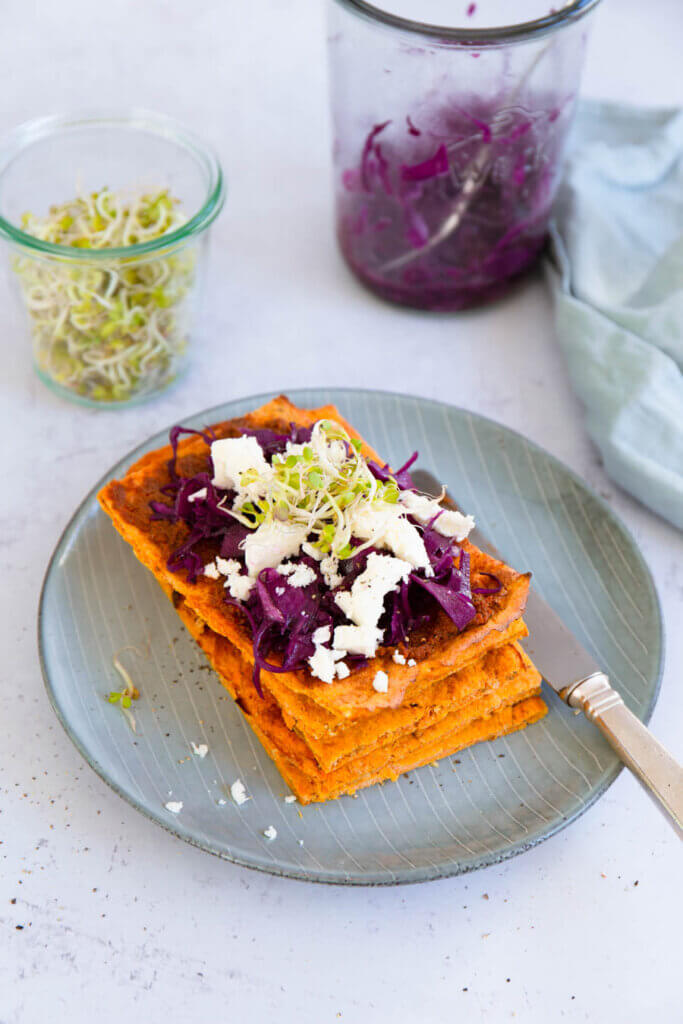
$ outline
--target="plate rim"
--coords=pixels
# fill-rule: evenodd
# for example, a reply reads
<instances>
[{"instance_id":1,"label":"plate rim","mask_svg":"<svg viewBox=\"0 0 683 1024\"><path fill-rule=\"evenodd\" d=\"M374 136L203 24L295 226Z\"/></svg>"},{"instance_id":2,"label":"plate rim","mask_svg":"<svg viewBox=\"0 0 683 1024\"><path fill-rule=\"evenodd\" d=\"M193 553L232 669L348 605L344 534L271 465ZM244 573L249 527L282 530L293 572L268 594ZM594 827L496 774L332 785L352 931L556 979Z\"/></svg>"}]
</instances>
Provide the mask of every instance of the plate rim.
<instances>
[{"instance_id":1,"label":"plate rim","mask_svg":"<svg viewBox=\"0 0 683 1024\"><path fill-rule=\"evenodd\" d=\"M230 863L278 877L319 884L378 887L414 884L463 875L510 859L548 840L578 819L604 795L624 768L623 762L617 762L584 803L567 817L555 822L542 834L512 844L503 850L489 852L466 864L451 860L432 868L426 867L404 870L386 878L371 877L371 872L355 875L259 863L199 841L189 830L175 827L140 802L110 777L95 755L88 751L63 712L52 684L45 651L45 631L47 594L53 577L59 570L59 559L73 533L75 526L102 487L121 466L132 463L155 438L167 436L176 419L166 427L154 433L126 453L99 478L79 503L62 530L47 565L40 590L37 619L37 641L40 669L49 702L64 731L90 768L121 798L146 818L174 837ZM476 411L437 399L381 389L334 386L302 386L281 391L273 390L231 399L183 417L183 421L210 416L229 405L254 402L253 409L279 395L287 395L296 404L305 393L320 392L340 396L351 394L374 395L416 402L466 414L512 435L559 467L595 501L602 512L618 526L635 552L642 572L649 583L654 605L659 658L651 694L640 720L645 724L649 723L661 690L665 660L665 632L659 593L650 569L631 530L601 496L568 465L541 445L515 429Z\"/></svg>"}]
</instances>

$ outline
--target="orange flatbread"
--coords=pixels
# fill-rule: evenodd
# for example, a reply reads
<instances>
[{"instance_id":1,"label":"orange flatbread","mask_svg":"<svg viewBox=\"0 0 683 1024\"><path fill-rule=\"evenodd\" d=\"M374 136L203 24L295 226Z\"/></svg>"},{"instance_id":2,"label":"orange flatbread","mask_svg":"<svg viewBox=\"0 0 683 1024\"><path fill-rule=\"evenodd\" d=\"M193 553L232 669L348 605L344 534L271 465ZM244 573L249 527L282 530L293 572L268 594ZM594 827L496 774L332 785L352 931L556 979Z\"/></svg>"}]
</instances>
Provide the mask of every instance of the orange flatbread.
<instances>
[{"instance_id":1,"label":"orange flatbread","mask_svg":"<svg viewBox=\"0 0 683 1024\"><path fill-rule=\"evenodd\" d=\"M397 779L401 774L454 753L474 743L492 739L538 721L548 710L540 695L540 677L531 663L508 683L489 677L492 689L480 698L456 710L449 711L432 723L425 723L421 729L406 731L392 742L362 750L330 770L322 769L305 738L287 728L276 702L266 689L260 698L254 689L250 670L235 647L224 637L220 637L203 624L182 601L176 609L216 671L221 682L239 705L248 722L287 783L301 803L319 802L349 794L378 782Z\"/></svg>"},{"instance_id":2,"label":"orange flatbread","mask_svg":"<svg viewBox=\"0 0 683 1024\"><path fill-rule=\"evenodd\" d=\"M528 632L522 620L530 579L465 542L461 545L469 552L473 587L487 588L489 573L498 577L502 587L496 594L474 595L476 618L460 631L440 608L428 630L418 630L400 647L407 664L393 661L394 649L381 649L373 660L344 679L326 685L306 668L283 673L261 672L263 698L258 695L251 680L254 659L250 627L241 611L225 603L223 583L203 576L193 583L166 567L170 554L188 538L187 525L153 518L150 501L167 501L162 489L170 482L168 463L172 453L169 445L141 457L120 481L110 481L98 495L100 503L142 563L152 571L285 778L303 802L328 799L389 778L468 745L535 722L547 710L539 695L541 678L516 641ZM366 458L379 458L333 406L302 411L282 396L246 416L211 426L216 438L239 436L245 428L268 428L287 434L291 424L308 427L321 418L336 420L358 441ZM179 441L177 466L180 476L192 476L209 468L209 452L203 439L192 436ZM206 540L195 549L205 563L219 554L217 541ZM389 678L387 693L378 693L371 684L380 668Z\"/></svg>"},{"instance_id":3,"label":"orange flatbread","mask_svg":"<svg viewBox=\"0 0 683 1024\"><path fill-rule=\"evenodd\" d=\"M491 648L505 641L506 630L523 615L529 584L530 574L520 574L464 541L463 546L470 554L473 587L489 582L481 573L495 574L503 585L496 595L473 595L477 616L461 632L440 608L426 636L419 629L406 645L405 652L417 665L398 665L392 661L393 650L381 650L368 666L353 673L346 679L327 684L314 677L307 668L279 675L281 686L307 698L337 718L352 718L409 701L423 688L453 673ZM253 663L252 637L245 617L235 608L225 604L223 583L201 576L194 584L187 581L184 573L174 573L167 568L168 556L188 538L187 525L154 519L148 503L167 500L161 489L169 483L167 463L172 451L168 446L147 454L131 467L122 481L111 481L97 497L121 535L130 543L138 558L159 580L179 592L195 613L215 632L228 638L247 659ZM292 422L300 426L311 425L321 418L335 419L355 438L359 436L332 405L313 410L300 410L282 396L241 419L215 424L212 428L217 437L237 436L243 429L263 427L286 432ZM178 472L189 477L208 468L208 452L205 443L194 435L179 442ZM370 684L381 668L389 677L388 692L379 694ZM218 554L216 544L208 541L196 551L206 563ZM360 437L366 457L379 458Z\"/></svg>"}]
</instances>

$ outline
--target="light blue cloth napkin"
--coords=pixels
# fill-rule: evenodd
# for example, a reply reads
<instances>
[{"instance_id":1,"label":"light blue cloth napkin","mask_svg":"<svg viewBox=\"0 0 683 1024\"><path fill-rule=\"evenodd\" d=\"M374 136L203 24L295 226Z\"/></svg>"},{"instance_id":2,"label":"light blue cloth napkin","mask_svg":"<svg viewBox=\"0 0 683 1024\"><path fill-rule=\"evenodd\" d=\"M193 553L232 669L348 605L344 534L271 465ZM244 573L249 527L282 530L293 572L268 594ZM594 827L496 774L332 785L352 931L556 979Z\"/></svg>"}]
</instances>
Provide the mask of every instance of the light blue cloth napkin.
<instances>
[{"instance_id":1,"label":"light blue cloth napkin","mask_svg":"<svg viewBox=\"0 0 683 1024\"><path fill-rule=\"evenodd\" d=\"M580 105L572 139L565 183L561 189L551 234L551 255L546 265L553 293L557 332L567 360L573 385L585 405L588 431L601 452L607 472L622 487L658 513L683 529L683 202L683 110L640 109L605 103L585 102Z\"/></svg>"}]
</instances>

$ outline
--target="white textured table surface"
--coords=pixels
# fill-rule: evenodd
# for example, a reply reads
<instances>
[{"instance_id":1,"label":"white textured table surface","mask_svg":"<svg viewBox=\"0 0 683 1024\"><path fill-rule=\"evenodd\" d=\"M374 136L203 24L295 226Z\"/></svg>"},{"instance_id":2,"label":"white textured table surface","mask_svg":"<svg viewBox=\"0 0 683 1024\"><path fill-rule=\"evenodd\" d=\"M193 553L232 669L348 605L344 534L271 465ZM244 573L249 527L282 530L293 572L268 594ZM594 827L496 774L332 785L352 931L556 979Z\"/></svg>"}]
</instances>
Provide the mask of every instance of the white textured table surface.
<instances>
[{"instance_id":1,"label":"white textured table surface","mask_svg":"<svg viewBox=\"0 0 683 1024\"><path fill-rule=\"evenodd\" d=\"M0 696L0 1024L207 1020L298 1022L528 1021L669 1022L679 1018L680 877L675 836L627 772L574 826L524 856L473 875L404 889L356 890L304 885L236 868L171 838L123 803L84 763L54 718L43 689L36 652L35 621L40 584L51 550L76 504L107 467L152 432L206 406L249 393L312 384L375 386L442 398L497 418L546 446L602 492L637 537L659 587L668 634L667 668L652 728L670 748L681 754L683 551L680 536L609 483L588 440L553 337L548 301L540 281L532 279L497 307L444 319L402 312L374 301L349 279L332 245L321 4L315 0L167 3L6 0L2 10L0 131L31 116L85 105L154 107L188 121L218 148L229 178L229 201L215 232L201 350L192 374L169 397L119 414L84 411L57 400L32 377L24 338L4 325L0 433L4 441L1 533L3 668ZM683 101L680 52L683 10L679 0L610 0L599 13L585 80L585 93L652 103Z\"/></svg>"}]
</instances>

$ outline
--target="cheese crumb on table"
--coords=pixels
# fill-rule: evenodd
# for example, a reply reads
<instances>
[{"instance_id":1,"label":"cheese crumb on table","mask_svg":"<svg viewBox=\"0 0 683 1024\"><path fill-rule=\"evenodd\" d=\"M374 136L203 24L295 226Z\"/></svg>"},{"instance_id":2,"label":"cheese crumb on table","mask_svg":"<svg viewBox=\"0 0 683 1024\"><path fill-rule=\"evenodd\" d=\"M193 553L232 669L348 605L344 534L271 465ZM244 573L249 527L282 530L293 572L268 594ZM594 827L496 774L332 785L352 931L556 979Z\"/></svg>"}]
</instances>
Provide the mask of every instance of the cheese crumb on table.
<instances>
[{"instance_id":1,"label":"cheese crumb on table","mask_svg":"<svg viewBox=\"0 0 683 1024\"><path fill-rule=\"evenodd\" d=\"M269 840L274 840L277 836L277 831L274 826L270 825L263 832L264 837Z\"/></svg>"},{"instance_id":2,"label":"cheese crumb on table","mask_svg":"<svg viewBox=\"0 0 683 1024\"><path fill-rule=\"evenodd\" d=\"M203 743L195 744L192 740L191 745L192 749L195 755L197 755L200 759L204 759L207 755L209 751L208 745Z\"/></svg>"}]
</instances>

